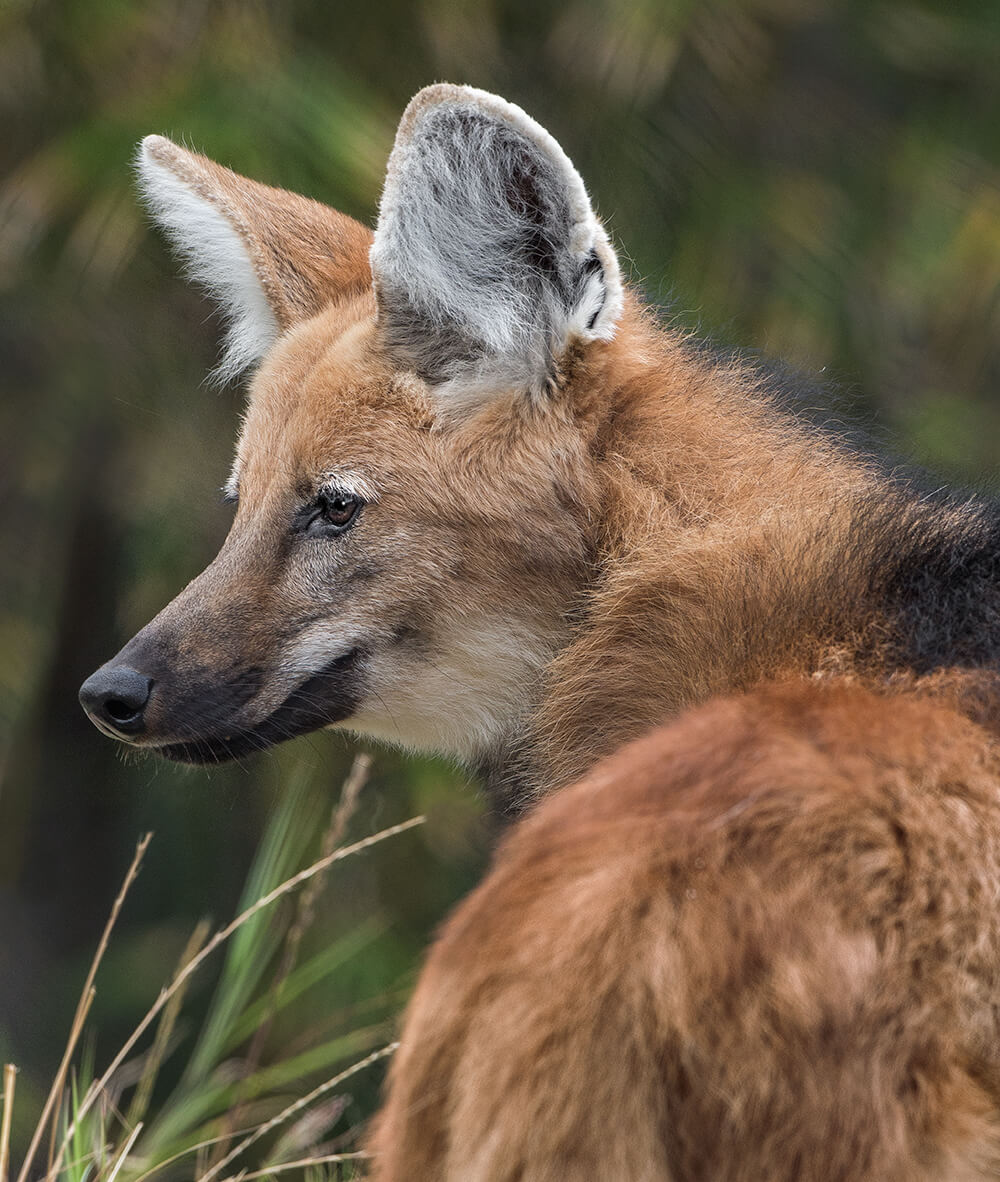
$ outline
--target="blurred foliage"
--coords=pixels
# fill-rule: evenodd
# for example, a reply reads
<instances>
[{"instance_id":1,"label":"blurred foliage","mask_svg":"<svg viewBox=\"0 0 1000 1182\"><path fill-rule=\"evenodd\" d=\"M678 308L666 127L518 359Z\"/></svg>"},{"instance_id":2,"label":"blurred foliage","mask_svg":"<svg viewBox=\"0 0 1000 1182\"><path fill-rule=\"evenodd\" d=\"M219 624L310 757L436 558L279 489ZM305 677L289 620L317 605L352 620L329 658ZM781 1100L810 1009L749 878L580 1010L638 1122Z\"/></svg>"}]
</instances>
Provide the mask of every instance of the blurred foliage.
<instances>
[{"instance_id":1,"label":"blurred foliage","mask_svg":"<svg viewBox=\"0 0 1000 1182\"><path fill-rule=\"evenodd\" d=\"M231 911L267 815L289 781L321 798L340 782L350 756L345 739L323 733L241 766L196 772L126 758L87 724L75 701L77 686L212 557L229 520L219 501L239 411L239 395L201 388L214 356L217 327L200 295L186 287L135 201L129 163L137 139L152 130L177 137L242 172L316 197L370 220L397 117L413 91L439 77L486 87L520 103L559 138L584 175L638 283L679 322L711 331L722 343L757 346L844 386L862 418L879 418L904 450L961 481L992 481L1000 456L1000 7L992 0L565 0L405 0L348 5L298 0L5 0L0 9L0 433L0 1052L21 1064L21 1110L57 1062L90 949L139 831L158 831L139 885L132 895L95 1006L100 1052L128 1028L172 967L197 917ZM479 873L485 845L475 796L448 767L383 753L358 817L368 828L428 810L429 825L344 871L336 904L324 917L331 942L377 917L387 931L310 995L298 1033L366 998L399 993L431 928Z\"/></svg>"},{"instance_id":2,"label":"blurred foliage","mask_svg":"<svg viewBox=\"0 0 1000 1182\"><path fill-rule=\"evenodd\" d=\"M197 925L174 972L131 1035L98 1077L92 1040L79 1053L77 1044L108 940L103 937L86 981L63 1063L75 1062L67 1080L62 1067L16 1176L63 1182L132 1182L197 1179L222 1182L279 1171L323 1178L355 1177L358 1135L373 1101L357 1105L344 1085L386 1061L393 1051L393 1012L401 1000L392 994L365 997L340 1014L322 1013L321 1025L302 1028L301 997L359 955L368 956L386 928L374 917L338 938L319 932L319 952L302 957L326 887L347 858L370 855L373 848L424 822L418 817L345 845L343 836L368 773L369 757L359 754L332 810L299 780L289 784L261 839L235 919L210 936L208 923ZM188 1015L185 1005L188 986L207 960L225 946L227 954L196 1038L175 1037ZM281 1040L268 1063L261 1062L281 1013L291 1006L297 1007L296 1038ZM148 834L139 844L104 935L110 935L151 839ZM184 1069L173 1089L156 1088L165 1062L185 1043ZM16 1102L16 1086L7 1081L1 1107L6 1118ZM322 1082L306 1087L319 1072Z\"/></svg>"}]
</instances>

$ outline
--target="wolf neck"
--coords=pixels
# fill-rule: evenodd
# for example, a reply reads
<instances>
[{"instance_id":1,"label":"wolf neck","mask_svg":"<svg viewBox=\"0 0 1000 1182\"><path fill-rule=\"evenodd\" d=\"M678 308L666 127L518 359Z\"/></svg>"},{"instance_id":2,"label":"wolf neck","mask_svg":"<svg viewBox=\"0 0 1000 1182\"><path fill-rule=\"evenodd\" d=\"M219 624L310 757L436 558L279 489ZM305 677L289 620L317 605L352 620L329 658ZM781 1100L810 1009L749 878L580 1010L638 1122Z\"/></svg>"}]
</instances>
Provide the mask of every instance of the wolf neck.
<instances>
[{"instance_id":1,"label":"wolf neck","mask_svg":"<svg viewBox=\"0 0 1000 1182\"><path fill-rule=\"evenodd\" d=\"M661 354L656 372L640 371L615 397L613 423L595 423L593 448L602 474L605 512L595 544L598 570L576 632L547 670L544 693L525 730L482 761L495 801L509 811L581 775L599 758L699 701L720 693L738 692L770 678L848 675L882 686L927 677L939 669L1000 670L1000 521L982 503L920 497L838 443L783 416L751 374L732 365L710 366L676 342Z\"/></svg>"}]
</instances>

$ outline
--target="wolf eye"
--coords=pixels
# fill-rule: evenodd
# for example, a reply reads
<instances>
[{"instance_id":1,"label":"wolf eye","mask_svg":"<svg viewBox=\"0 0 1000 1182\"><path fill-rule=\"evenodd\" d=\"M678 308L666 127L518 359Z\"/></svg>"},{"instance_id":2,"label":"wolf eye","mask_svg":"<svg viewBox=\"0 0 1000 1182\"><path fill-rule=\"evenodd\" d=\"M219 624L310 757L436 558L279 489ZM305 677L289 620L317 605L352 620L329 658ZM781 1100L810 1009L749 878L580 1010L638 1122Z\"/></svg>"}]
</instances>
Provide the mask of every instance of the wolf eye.
<instances>
[{"instance_id":1,"label":"wolf eye","mask_svg":"<svg viewBox=\"0 0 1000 1182\"><path fill-rule=\"evenodd\" d=\"M316 516L314 520L318 523L332 528L335 533L343 532L352 524L362 504L360 498L352 494L334 490L328 490L320 493L315 502Z\"/></svg>"},{"instance_id":2,"label":"wolf eye","mask_svg":"<svg viewBox=\"0 0 1000 1182\"><path fill-rule=\"evenodd\" d=\"M331 524L343 527L353 518L359 506L359 500L354 496L338 495L331 497L324 497L323 502L323 514L326 520Z\"/></svg>"},{"instance_id":3,"label":"wolf eye","mask_svg":"<svg viewBox=\"0 0 1000 1182\"><path fill-rule=\"evenodd\" d=\"M302 505L295 513L292 523L293 532L322 537L338 536L350 529L366 502L362 497L334 486L328 486L319 490L310 501Z\"/></svg>"}]
</instances>

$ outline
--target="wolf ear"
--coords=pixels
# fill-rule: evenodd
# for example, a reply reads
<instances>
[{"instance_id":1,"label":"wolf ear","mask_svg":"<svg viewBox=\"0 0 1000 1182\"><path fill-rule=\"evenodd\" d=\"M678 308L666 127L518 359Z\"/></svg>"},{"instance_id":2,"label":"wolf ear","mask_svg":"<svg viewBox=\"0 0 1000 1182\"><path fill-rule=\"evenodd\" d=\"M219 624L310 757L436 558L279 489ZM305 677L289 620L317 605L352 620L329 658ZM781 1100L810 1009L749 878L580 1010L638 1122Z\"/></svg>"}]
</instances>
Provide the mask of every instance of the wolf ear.
<instances>
[{"instance_id":1,"label":"wolf ear","mask_svg":"<svg viewBox=\"0 0 1000 1182\"><path fill-rule=\"evenodd\" d=\"M418 92L403 115L389 162L371 260L383 341L399 358L437 388L443 405L473 405L504 389L542 390L556 373L559 360L572 340L608 339L613 335L623 300L618 263L606 233L594 214L581 178L557 142L518 107L488 93L468 87L439 84Z\"/></svg>"},{"instance_id":2,"label":"wolf ear","mask_svg":"<svg viewBox=\"0 0 1000 1182\"><path fill-rule=\"evenodd\" d=\"M143 195L151 211L184 258L190 272L217 300L228 322L224 352L215 374L226 381L260 359L283 330L315 314L332 299L365 291L372 281L367 257L371 242L371 231L354 220L317 202L249 180L160 136L148 136L139 147L137 165Z\"/></svg>"}]
</instances>

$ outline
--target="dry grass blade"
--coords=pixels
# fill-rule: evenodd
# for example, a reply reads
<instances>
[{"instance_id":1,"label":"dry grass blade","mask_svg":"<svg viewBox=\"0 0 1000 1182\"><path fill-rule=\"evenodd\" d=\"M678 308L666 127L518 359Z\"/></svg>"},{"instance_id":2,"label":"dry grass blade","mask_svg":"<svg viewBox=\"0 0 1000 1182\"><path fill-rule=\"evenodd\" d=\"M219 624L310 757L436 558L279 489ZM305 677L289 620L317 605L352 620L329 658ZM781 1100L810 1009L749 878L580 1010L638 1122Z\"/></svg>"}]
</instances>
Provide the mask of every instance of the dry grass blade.
<instances>
[{"instance_id":1,"label":"dry grass blade","mask_svg":"<svg viewBox=\"0 0 1000 1182\"><path fill-rule=\"evenodd\" d=\"M148 832L138 843L133 859L114 903L83 987L63 1057L37 1124L19 1173L17 1182L26 1182L33 1161L46 1128L51 1120L51 1128L47 1176L52 1172L56 1125L56 1108L63 1091L70 1063L88 1011L94 996L94 981L125 898L137 875L144 855L152 837Z\"/></svg>"},{"instance_id":2,"label":"dry grass blade","mask_svg":"<svg viewBox=\"0 0 1000 1182\"><path fill-rule=\"evenodd\" d=\"M372 762L369 755L361 753L356 756L342 789L340 798L333 811L321 845L320 860L328 858L340 843L356 806L361 790L367 781ZM312 922L316 901L322 888L323 873L316 875L303 891L294 923L289 932L281 963L272 986L275 1004L277 1003L281 987L294 967L302 939ZM257 1029L266 1033L274 1014Z\"/></svg>"},{"instance_id":3,"label":"dry grass blade","mask_svg":"<svg viewBox=\"0 0 1000 1182\"><path fill-rule=\"evenodd\" d=\"M192 1144L173 1154L156 1162L145 1171L129 1181L132 1182L145 1182L164 1171L167 1167L184 1158L198 1153L217 1144L223 1140L229 1140L235 1136L242 1136L255 1131L255 1126L233 1131Z\"/></svg>"},{"instance_id":4,"label":"dry grass blade","mask_svg":"<svg viewBox=\"0 0 1000 1182\"><path fill-rule=\"evenodd\" d=\"M177 990L164 1010L144 1069L125 1118L126 1127L132 1127L139 1123L146 1113L159 1070L178 1017L186 990L183 986ZM195 928L184 949L178 965L178 972L198 954L208 936L209 924L203 920Z\"/></svg>"},{"instance_id":5,"label":"dry grass blade","mask_svg":"<svg viewBox=\"0 0 1000 1182\"><path fill-rule=\"evenodd\" d=\"M107 1178L107 1182L114 1182L143 1127L142 1122L139 1122L134 1128L128 1139L122 1149L111 1172Z\"/></svg>"},{"instance_id":6,"label":"dry grass blade","mask_svg":"<svg viewBox=\"0 0 1000 1182\"><path fill-rule=\"evenodd\" d=\"M260 1126L240 1143L218 1163L199 1177L198 1182L212 1182L226 1166L260 1139L288 1120L328 1091L369 1066L394 1053L399 1044L391 1043L377 1050L320 1085L311 1092L295 1101L271 1119ZM254 1175L242 1175L248 1177Z\"/></svg>"},{"instance_id":7,"label":"dry grass blade","mask_svg":"<svg viewBox=\"0 0 1000 1182\"><path fill-rule=\"evenodd\" d=\"M323 874L317 874L302 891L294 920L287 934L281 958L270 988L270 1009L255 1031L245 1058L245 1072L248 1077L255 1071L274 1022L284 983L295 967L302 940L312 923L316 902L323 885ZM358 753L343 784L338 802L333 808L321 845L320 858L329 857L343 837L371 768L371 757L363 753ZM228 1127L235 1129L244 1117L245 1101L235 1103L227 1118ZM220 1140L219 1157L224 1157L226 1140L224 1136Z\"/></svg>"},{"instance_id":8,"label":"dry grass blade","mask_svg":"<svg viewBox=\"0 0 1000 1182\"><path fill-rule=\"evenodd\" d=\"M279 1173L321 1165L366 1160L368 1155L361 1151L348 1153L323 1155L275 1165L262 1169L230 1176L223 1182L248 1182L252 1179L267 1178Z\"/></svg>"},{"instance_id":9,"label":"dry grass blade","mask_svg":"<svg viewBox=\"0 0 1000 1182\"><path fill-rule=\"evenodd\" d=\"M424 823L426 817L418 816L334 851L284 882L241 913L229 925L217 932L198 954L176 975L169 985L163 988L157 1000L116 1055L102 1076L92 1083L76 1111L65 1133L55 1164L57 1169L80 1121L86 1116L99 1096L104 1093L111 1078L130 1054L139 1040L176 992L212 953L252 917L333 864Z\"/></svg>"},{"instance_id":10,"label":"dry grass blade","mask_svg":"<svg viewBox=\"0 0 1000 1182\"><path fill-rule=\"evenodd\" d=\"M3 1108L2 1123L0 1123L0 1182L8 1182L8 1170L11 1128L13 1106L16 1084L17 1068L13 1063L6 1063L4 1069Z\"/></svg>"}]
</instances>

